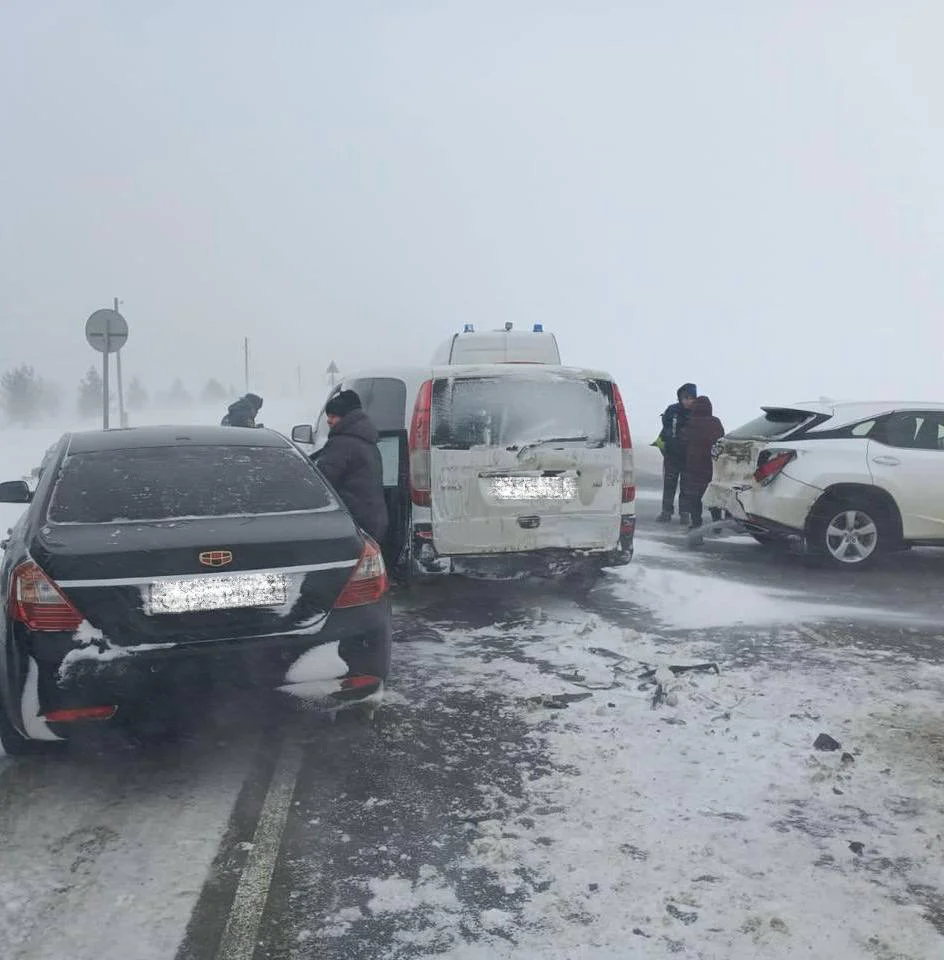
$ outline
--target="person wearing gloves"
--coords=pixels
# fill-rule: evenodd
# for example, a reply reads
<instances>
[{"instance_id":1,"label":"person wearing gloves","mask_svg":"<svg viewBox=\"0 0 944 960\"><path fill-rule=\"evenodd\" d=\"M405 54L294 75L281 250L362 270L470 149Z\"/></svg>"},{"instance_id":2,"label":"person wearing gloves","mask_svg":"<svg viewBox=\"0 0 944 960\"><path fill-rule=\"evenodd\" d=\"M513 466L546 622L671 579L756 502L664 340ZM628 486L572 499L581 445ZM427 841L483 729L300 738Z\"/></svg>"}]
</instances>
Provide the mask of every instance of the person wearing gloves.
<instances>
[{"instance_id":1,"label":"person wearing gloves","mask_svg":"<svg viewBox=\"0 0 944 960\"><path fill-rule=\"evenodd\" d=\"M316 465L335 490L360 528L381 545L388 527L388 513L384 497L382 456L378 447L379 433L362 408L360 397L353 390L343 390L325 404L325 414L330 430L326 444L313 458Z\"/></svg>"},{"instance_id":2,"label":"person wearing gloves","mask_svg":"<svg viewBox=\"0 0 944 960\"><path fill-rule=\"evenodd\" d=\"M690 521L684 507L680 487L680 478L684 469L686 457L683 431L688 420L691 407L697 394L696 384L686 382L677 390L677 402L668 406L662 416L662 429L656 442L663 454L663 493L662 510L657 519L661 522L670 522L673 516L676 494L679 493L679 511L681 523L686 524Z\"/></svg>"}]
</instances>

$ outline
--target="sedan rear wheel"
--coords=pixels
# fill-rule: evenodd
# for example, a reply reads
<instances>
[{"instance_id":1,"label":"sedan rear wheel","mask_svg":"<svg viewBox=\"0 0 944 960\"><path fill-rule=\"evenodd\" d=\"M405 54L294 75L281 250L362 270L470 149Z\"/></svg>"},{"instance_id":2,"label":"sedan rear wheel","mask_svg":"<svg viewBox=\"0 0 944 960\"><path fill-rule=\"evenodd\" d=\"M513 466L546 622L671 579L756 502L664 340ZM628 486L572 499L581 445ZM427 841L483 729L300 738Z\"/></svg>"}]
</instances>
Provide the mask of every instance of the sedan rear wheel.
<instances>
[{"instance_id":1,"label":"sedan rear wheel","mask_svg":"<svg viewBox=\"0 0 944 960\"><path fill-rule=\"evenodd\" d=\"M8 716L6 706L0 697L0 746L8 756L20 756L36 754L48 750L48 744L43 741L37 741L24 737L13 725Z\"/></svg>"},{"instance_id":2,"label":"sedan rear wheel","mask_svg":"<svg viewBox=\"0 0 944 960\"><path fill-rule=\"evenodd\" d=\"M819 508L811 526L810 547L813 553L821 557L837 568L848 569L862 569L873 564L887 545L887 526L883 514L874 504L831 501Z\"/></svg>"}]
</instances>

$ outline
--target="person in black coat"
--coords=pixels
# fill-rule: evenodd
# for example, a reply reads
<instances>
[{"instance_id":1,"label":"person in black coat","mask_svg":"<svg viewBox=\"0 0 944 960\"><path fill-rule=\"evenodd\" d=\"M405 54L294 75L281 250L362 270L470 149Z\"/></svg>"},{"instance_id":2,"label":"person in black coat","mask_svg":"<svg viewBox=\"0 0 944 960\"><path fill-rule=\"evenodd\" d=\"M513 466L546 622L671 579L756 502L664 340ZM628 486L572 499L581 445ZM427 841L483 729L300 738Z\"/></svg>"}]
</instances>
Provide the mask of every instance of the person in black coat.
<instances>
[{"instance_id":1,"label":"person in black coat","mask_svg":"<svg viewBox=\"0 0 944 960\"><path fill-rule=\"evenodd\" d=\"M662 430L660 434L663 453L663 475L664 479L662 511L657 518L660 522L671 522L674 509L676 492L680 492L679 503L680 518L683 524L687 524L689 519L686 514L680 488L680 478L684 470L686 458L686 452L683 432L688 420L692 404L697 396L697 389L694 383L685 383L677 391L678 402L669 406L662 416Z\"/></svg>"},{"instance_id":2,"label":"person in black coat","mask_svg":"<svg viewBox=\"0 0 944 960\"><path fill-rule=\"evenodd\" d=\"M259 395L248 393L229 406L228 412L221 422L222 426L245 427L253 428L257 426L255 419L263 405L263 400Z\"/></svg>"},{"instance_id":3,"label":"person in black coat","mask_svg":"<svg viewBox=\"0 0 944 960\"><path fill-rule=\"evenodd\" d=\"M327 443L315 456L315 463L339 496L360 528L378 543L382 542L388 526L388 514L384 498L382 458L378 446L378 432L363 409L358 393L350 390L343 390L326 404L325 413L330 429Z\"/></svg>"}]
</instances>

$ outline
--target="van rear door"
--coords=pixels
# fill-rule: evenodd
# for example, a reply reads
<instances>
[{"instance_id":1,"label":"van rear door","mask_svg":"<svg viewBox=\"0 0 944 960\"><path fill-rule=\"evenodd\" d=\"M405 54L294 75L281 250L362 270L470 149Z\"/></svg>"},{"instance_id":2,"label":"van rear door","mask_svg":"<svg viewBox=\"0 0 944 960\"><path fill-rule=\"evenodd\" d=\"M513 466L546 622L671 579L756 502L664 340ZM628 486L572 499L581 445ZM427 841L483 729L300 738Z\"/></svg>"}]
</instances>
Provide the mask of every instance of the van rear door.
<instances>
[{"instance_id":1,"label":"van rear door","mask_svg":"<svg viewBox=\"0 0 944 960\"><path fill-rule=\"evenodd\" d=\"M515 375L476 375L437 378L433 384L431 410L431 503L434 546L441 555L450 556L532 551L541 549L610 550L618 547L622 498L622 460L611 382L561 371Z\"/></svg>"}]
</instances>

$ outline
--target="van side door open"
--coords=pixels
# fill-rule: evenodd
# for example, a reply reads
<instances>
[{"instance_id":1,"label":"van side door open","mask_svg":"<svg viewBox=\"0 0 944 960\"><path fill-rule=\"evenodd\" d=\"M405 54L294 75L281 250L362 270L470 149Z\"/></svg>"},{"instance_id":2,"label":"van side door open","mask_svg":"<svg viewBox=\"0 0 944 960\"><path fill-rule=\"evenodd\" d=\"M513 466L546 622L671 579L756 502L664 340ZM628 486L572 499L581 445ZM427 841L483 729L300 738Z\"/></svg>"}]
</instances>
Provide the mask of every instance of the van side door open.
<instances>
[{"instance_id":1,"label":"van side door open","mask_svg":"<svg viewBox=\"0 0 944 960\"><path fill-rule=\"evenodd\" d=\"M383 463L383 477L384 497L387 508L389 521L386 536L381 546L385 563L389 571L395 570L400 563L409 533L410 502L408 435L406 429L379 431L380 437L378 444Z\"/></svg>"}]
</instances>

